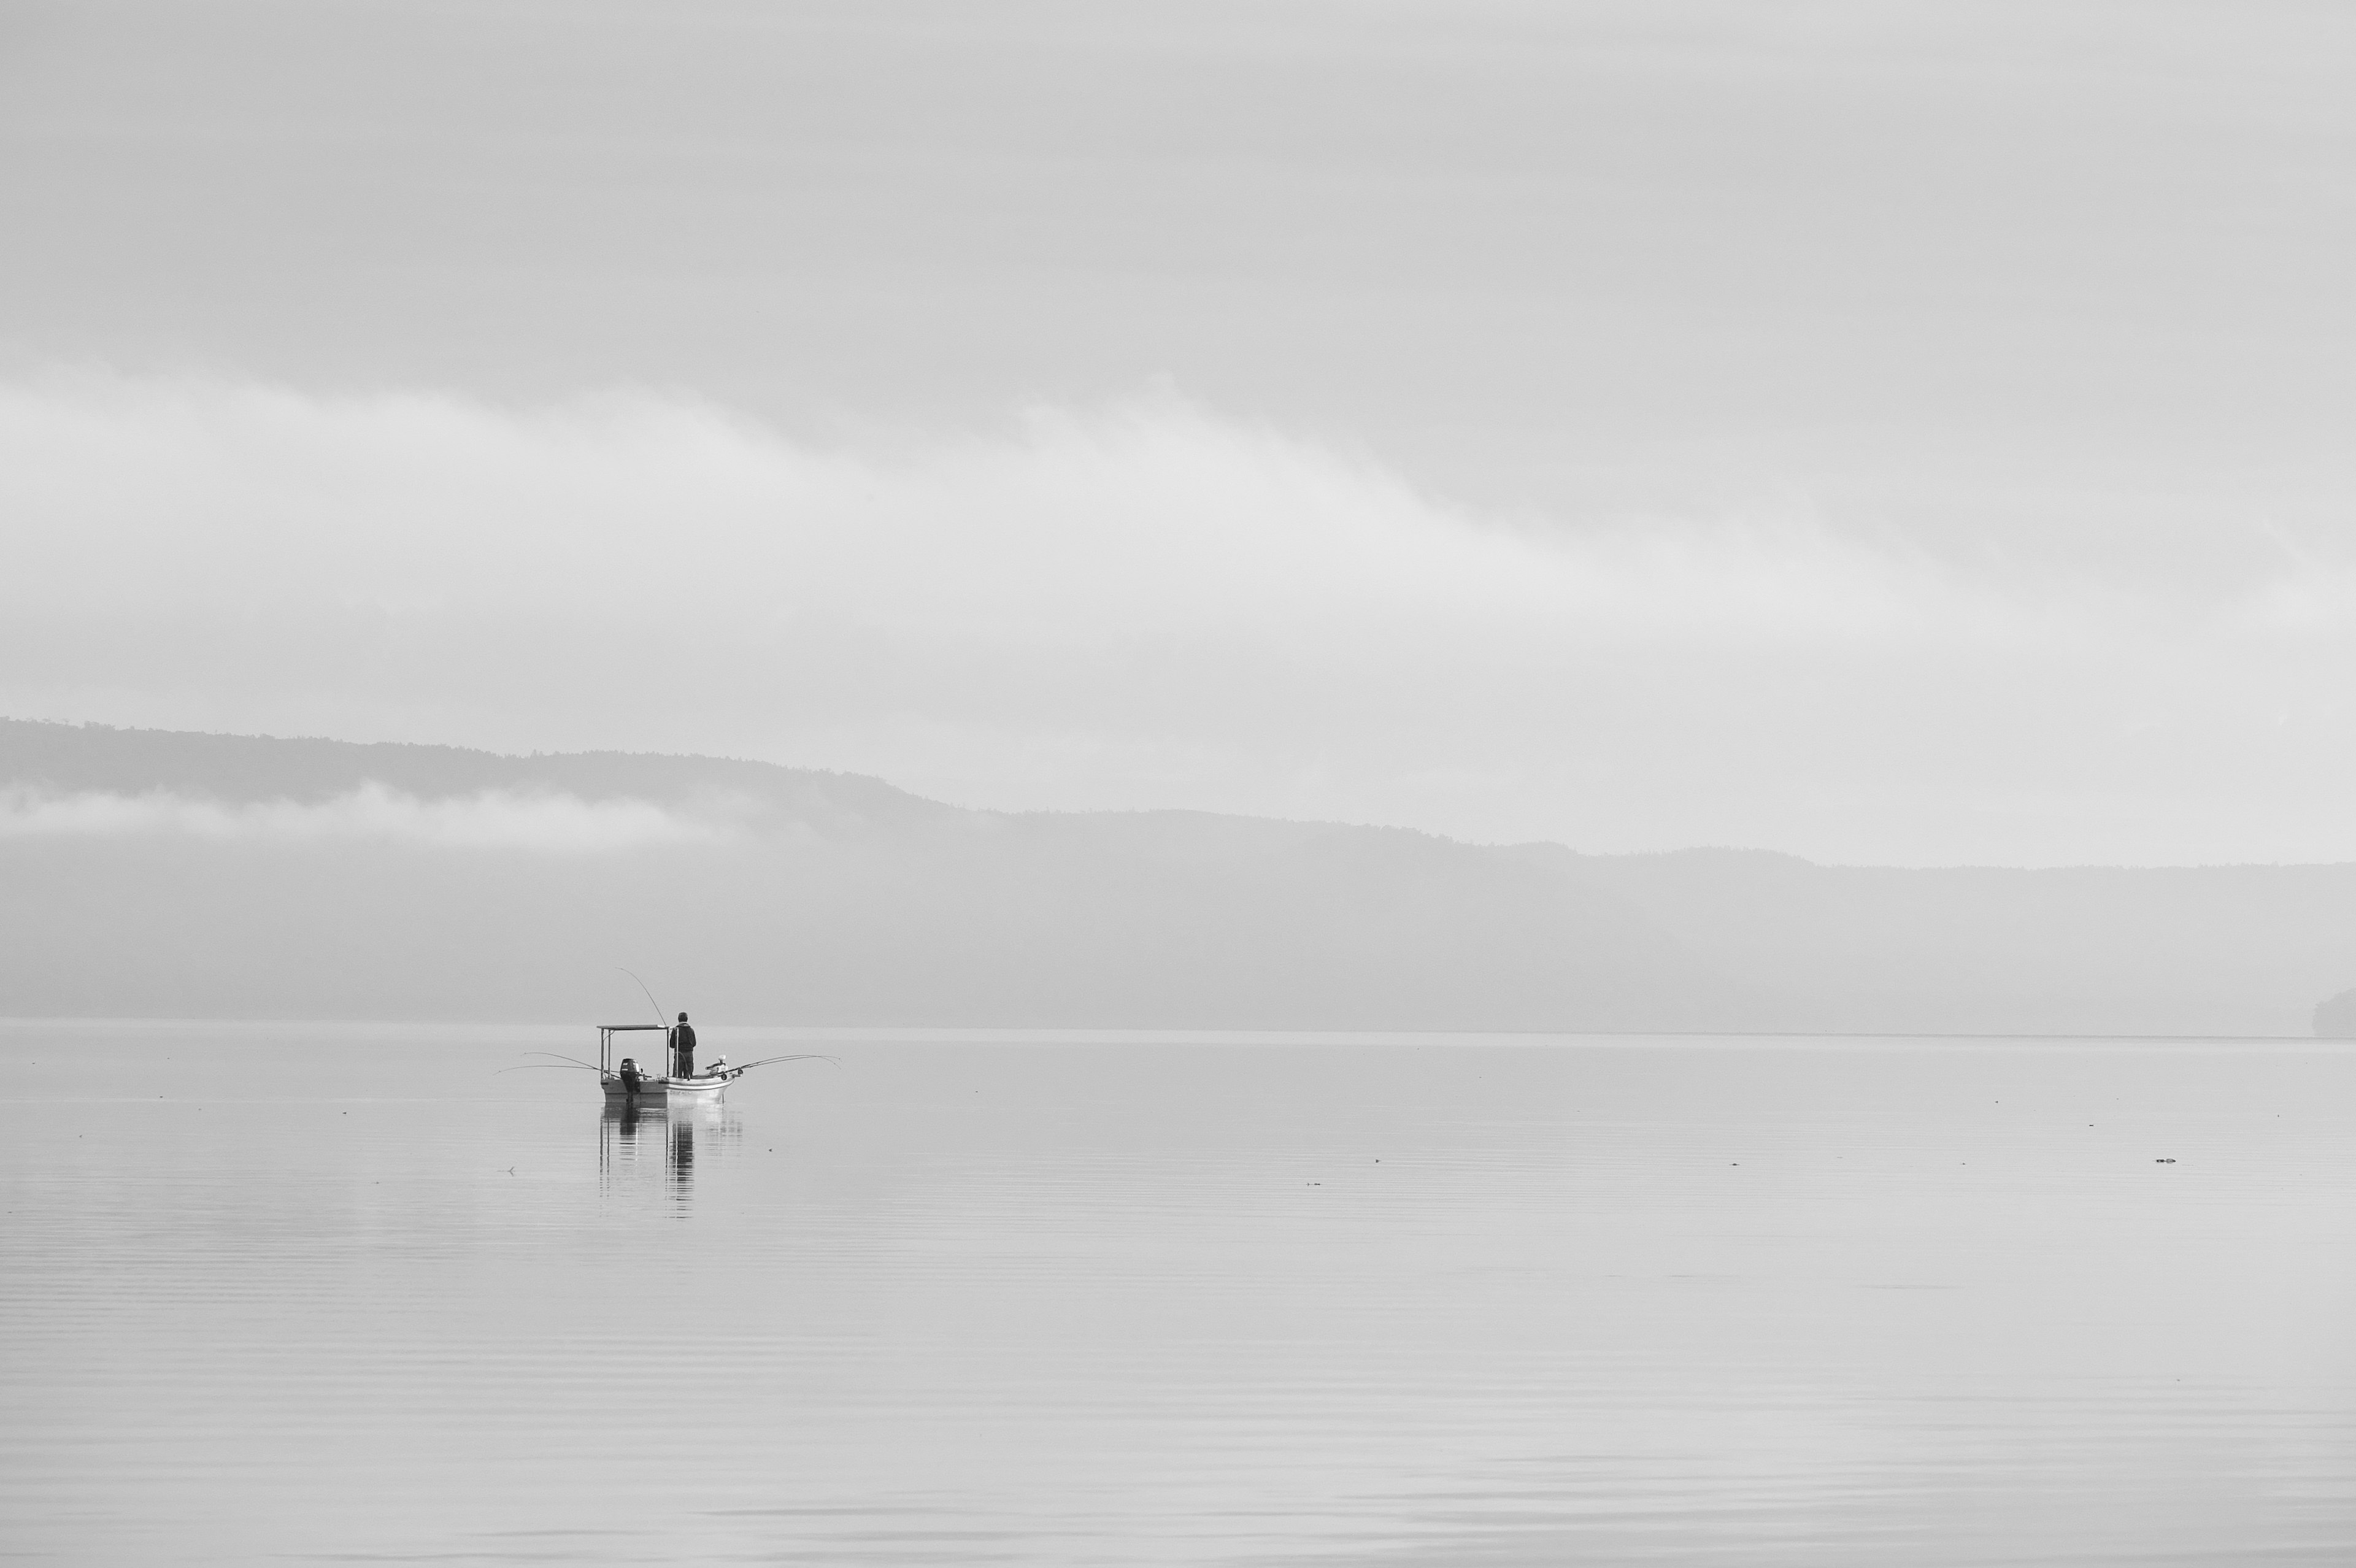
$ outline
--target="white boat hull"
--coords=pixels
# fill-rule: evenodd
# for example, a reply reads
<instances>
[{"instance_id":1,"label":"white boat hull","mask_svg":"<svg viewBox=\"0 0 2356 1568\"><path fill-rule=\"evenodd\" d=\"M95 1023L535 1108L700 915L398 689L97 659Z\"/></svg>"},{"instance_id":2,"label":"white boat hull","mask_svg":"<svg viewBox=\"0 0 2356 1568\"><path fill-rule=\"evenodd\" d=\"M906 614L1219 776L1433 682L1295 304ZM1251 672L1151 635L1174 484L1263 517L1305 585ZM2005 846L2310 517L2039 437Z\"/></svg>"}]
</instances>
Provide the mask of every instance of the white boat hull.
<instances>
[{"instance_id":1,"label":"white boat hull","mask_svg":"<svg viewBox=\"0 0 2356 1568\"><path fill-rule=\"evenodd\" d=\"M700 1074L690 1078L642 1077L636 1099L642 1104L672 1104L718 1101L738 1073L733 1072L720 1074ZM619 1104L632 1098L619 1076L610 1074L602 1080L605 1094L609 1103Z\"/></svg>"}]
</instances>

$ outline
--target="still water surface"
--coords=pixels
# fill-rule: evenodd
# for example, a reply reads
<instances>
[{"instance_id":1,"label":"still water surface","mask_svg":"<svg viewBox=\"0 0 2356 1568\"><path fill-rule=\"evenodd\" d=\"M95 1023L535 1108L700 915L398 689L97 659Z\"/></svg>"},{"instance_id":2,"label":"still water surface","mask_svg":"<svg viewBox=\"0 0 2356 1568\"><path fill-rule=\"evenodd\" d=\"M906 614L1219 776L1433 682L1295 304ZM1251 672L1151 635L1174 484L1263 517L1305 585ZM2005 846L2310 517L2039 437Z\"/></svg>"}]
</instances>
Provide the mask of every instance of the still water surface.
<instances>
[{"instance_id":1,"label":"still water surface","mask_svg":"<svg viewBox=\"0 0 2356 1568\"><path fill-rule=\"evenodd\" d=\"M496 1072L534 1047L581 1051L580 1030L40 1022L0 1025L7 1115L0 1284L0 1552L18 1561L1184 1564L2340 1564L2356 1563L2356 1051L2292 1043L893 1034L707 1030L705 1054L830 1050L841 1061L764 1068L714 1110L609 1117L586 1074Z\"/></svg>"}]
</instances>

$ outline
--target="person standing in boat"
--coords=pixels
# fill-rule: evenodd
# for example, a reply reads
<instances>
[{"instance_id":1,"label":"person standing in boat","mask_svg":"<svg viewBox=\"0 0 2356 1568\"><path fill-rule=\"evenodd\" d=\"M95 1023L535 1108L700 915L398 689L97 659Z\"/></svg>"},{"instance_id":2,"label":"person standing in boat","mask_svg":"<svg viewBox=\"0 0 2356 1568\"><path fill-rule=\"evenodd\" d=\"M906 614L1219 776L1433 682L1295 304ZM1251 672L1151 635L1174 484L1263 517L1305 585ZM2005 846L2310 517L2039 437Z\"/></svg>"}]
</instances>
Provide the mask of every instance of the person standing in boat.
<instances>
[{"instance_id":1,"label":"person standing in boat","mask_svg":"<svg viewBox=\"0 0 2356 1568\"><path fill-rule=\"evenodd\" d=\"M678 1024L669 1031L673 1065L672 1075L677 1078L691 1077L695 1074L694 1057L697 1038L685 1011L678 1014Z\"/></svg>"}]
</instances>

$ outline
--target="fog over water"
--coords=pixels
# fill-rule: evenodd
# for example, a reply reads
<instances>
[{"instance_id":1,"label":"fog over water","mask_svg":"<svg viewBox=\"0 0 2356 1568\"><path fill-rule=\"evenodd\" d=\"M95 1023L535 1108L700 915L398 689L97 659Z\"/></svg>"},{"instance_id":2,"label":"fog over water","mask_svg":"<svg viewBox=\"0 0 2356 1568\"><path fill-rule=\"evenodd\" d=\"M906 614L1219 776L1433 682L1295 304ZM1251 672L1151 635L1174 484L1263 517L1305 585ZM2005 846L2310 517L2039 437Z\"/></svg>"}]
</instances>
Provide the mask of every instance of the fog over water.
<instances>
[{"instance_id":1,"label":"fog over water","mask_svg":"<svg viewBox=\"0 0 2356 1568\"><path fill-rule=\"evenodd\" d=\"M1186 813L989 813L928 800L873 778L705 757L603 752L511 756L445 747L197 734L1 720L0 938L11 1005L25 1015L558 1019L629 995L624 967L655 975L733 1022L1130 1027L2297 1035L2325 1028L2317 1004L2356 989L2356 866L2045 869L1836 868L1755 851L1598 857L1550 843L1475 846L1408 830Z\"/></svg>"}]
</instances>

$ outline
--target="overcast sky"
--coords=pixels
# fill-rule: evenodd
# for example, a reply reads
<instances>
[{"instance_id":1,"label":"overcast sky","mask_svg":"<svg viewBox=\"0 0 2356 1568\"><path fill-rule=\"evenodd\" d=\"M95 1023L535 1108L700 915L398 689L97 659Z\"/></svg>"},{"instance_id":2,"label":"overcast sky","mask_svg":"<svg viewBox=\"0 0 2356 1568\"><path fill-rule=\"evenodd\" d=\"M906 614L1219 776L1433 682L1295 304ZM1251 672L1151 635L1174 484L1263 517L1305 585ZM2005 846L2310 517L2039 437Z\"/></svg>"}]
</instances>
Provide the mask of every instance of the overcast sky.
<instances>
[{"instance_id":1,"label":"overcast sky","mask_svg":"<svg viewBox=\"0 0 2356 1568\"><path fill-rule=\"evenodd\" d=\"M1882 863L2356 859L2356 10L2323 4L1241 5L140 4L0 4L0 711L21 717L530 748L698 750L876 773L928 795L990 806L1184 806L1406 824L1478 839L1551 838L1595 850L1731 843Z\"/></svg>"}]
</instances>

